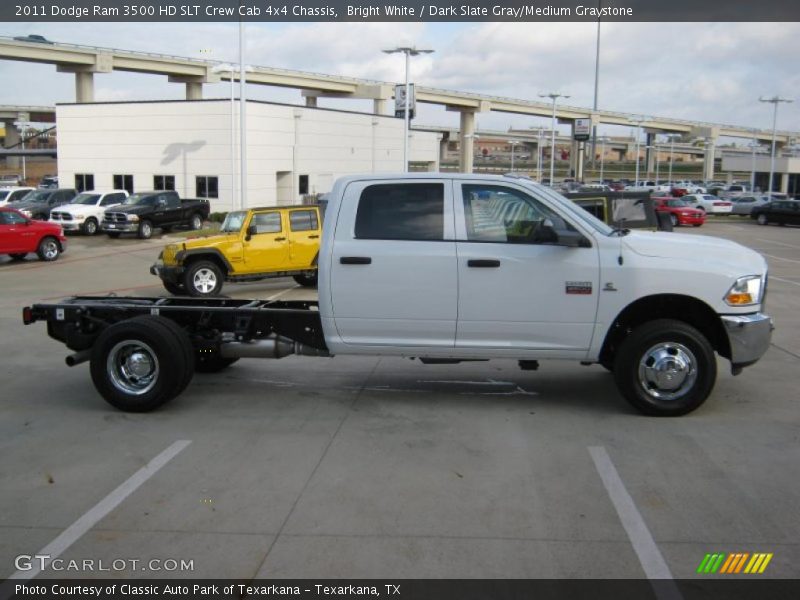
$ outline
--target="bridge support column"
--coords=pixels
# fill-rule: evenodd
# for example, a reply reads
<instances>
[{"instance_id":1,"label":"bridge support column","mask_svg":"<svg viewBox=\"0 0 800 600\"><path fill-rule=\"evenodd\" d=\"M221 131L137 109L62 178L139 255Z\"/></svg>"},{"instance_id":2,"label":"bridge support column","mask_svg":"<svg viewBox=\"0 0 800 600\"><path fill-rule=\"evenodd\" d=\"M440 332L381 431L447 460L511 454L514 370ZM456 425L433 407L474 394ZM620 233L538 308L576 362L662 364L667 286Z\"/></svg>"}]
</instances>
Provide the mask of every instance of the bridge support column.
<instances>
[{"instance_id":1,"label":"bridge support column","mask_svg":"<svg viewBox=\"0 0 800 600\"><path fill-rule=\"evenodd\" d=\"M193 81L187 81L185 84L185 96L186 100L202 100L203 96L203 85L201 82Z\"/></svg>"},{"instance_id":2,"label":"bridge support column","mask_svg":"<svg viewBox=\"0 0 800 600\"><path fill-rule=\"evenodd\" d=\"M473 173L475 128L475 111L467 110L460 110L460 136L459 145L460 149L459 158L459 172L466 173Z\"/></svg>"},{"instance_id":3,"label":"bridge support column","mask_svg":"<svg viewBox=\"0 0 800 600\"><path fill-rule=\"evenodd\" d=\"M775 176L779 177L780 185L780 192L785 193L783 194L788 194L789 190L789 173L776 173Z\"/></svg>"},{"instance_id":4,"label":"bridge support column","mask_svg":"<svg viewBox=\"0 0 800 600\"><path fill-rule=\"evenodd\" d=\"M3 123L6 131L5 140L5 148L17 147L21 140L20 130L14 124L14 120L4 120ZM20 168L21 162L20 157L14 156L6 157L6 167L14 169Z\"/></svg>"},{"instance_id":5,"label":"bridge support column","mask_svg":"<svg viewBox=\"0 0 800 600\"><path fill-rule=\"evenodd\" d=\"M715 169L715 153L716 137L710 137L706 139L705 148L704 161L703 176L705 181L709 181L714 179Z\"/></svg>"},{"instance_id":6,"label":"bridge support column","mask_svg":"<svg viewBox=\"0 0 800 600\"><path fill-rule=\"evenodd\" d=\"M75 79L76 101L78 103L88 103L94 101L94 91L93 72L85 71L75 71Z\"/></svg>"},{"instance_id":7,"label":"bridge support column","mask_svg":"<svg viewBox=\"0 0 800 600\"><path fill-rule=\"evenodd\" d=\"M645 157L646 178L654 177L656 157L657 155L657 150L653 147L655 146L656 134L652 132L646 132L646 140Z\"/></svg>"}]
</instances>

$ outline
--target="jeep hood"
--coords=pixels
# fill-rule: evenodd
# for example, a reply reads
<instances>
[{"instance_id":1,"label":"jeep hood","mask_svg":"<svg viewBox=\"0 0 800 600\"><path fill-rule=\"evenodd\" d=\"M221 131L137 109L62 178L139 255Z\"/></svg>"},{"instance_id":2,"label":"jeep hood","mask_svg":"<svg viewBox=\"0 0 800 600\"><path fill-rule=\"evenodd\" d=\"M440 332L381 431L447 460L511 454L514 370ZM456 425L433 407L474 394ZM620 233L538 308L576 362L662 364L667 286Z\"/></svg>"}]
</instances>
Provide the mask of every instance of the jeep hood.
<instances>
[{"instance_id":1,"label":"jeep hood","mask_svg":"<svg viewBox=\"0 0 800 600\"><path fill-rule=\"evenodd\" d=\"M767 263L763 256L753 250L735 242L716 237L665 232L653 232L633 231L623 238L624 248L643 256L706 264L712 269L717 268L728 270L732 269L742 275L764 273L767 269Z\"/></svg>"},{"instance_id":2,"label":"jeep hood","mask_svg":"<svg viewBox=\"0 0 800 600\"><path fill-rule=\"evenodd\" d=\"M186 250L190 250L200 248L211 248L224 243L228 244L239 237L238 231L233 233L229 233L205 236L201 236L196 238L187 239L179 245L184 246Z\"/></svg>"}]
</instances>

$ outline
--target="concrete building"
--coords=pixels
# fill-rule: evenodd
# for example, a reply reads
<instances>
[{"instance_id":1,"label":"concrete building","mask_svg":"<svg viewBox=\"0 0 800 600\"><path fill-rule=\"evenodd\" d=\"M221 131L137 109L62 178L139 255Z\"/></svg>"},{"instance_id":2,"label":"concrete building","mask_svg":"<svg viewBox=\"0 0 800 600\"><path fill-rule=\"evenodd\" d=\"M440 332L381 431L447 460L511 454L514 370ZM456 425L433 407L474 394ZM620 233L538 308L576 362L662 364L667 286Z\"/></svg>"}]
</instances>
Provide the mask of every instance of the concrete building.
<instances>
[{"instance_id":1,"label":"concrete building","mask_svg":"<svg viewBox=\"0 0 800 600\"><path fill-rule=\"evenodd\" d=\"M722 169L729 171L750 172L755 171L755 185L765 192L768 187L771 159L770 155L758 154L755 159L748 153L737 155L730 155L724 154L722 160ZM800 156L776 155L775 160L772 191L787 193L791 196L800 196Z\"/></svg>"},{"instance_id":2,"label":"concrete building","mask_svg":"<svg viewBox=\"0 0 800 600\"><path fill-rule=\"evenodd\" d=\"M211 201L212 212L224 212L238 207L239 165L239 142L238 123L232 132L230 100L214 100L62 104L57 107L59 145L58 172L62 185L100 189L126 188L132 191L173 188L183 197L206 197ZM248 100L246 115L247 206L298 204L304 195L328 192L337 177L348 174L403 171L403 121L393 117ZM439 133L412 132L410 140L410 163L415 170L439 170ZM231 164L232 141L237 163ZM238 120L239 101L234 106Z\"/></svg>"}]
</instances>

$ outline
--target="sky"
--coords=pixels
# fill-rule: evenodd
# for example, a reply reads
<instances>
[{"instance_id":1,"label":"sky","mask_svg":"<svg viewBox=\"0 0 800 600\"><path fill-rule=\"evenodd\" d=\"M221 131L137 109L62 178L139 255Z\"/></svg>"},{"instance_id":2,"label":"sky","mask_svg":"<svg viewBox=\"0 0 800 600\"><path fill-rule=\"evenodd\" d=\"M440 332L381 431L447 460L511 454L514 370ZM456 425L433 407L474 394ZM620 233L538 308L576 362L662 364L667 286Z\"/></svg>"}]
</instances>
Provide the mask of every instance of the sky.
<instances>
[{"instance_id":1,"label":"sky","mask_svg":"<svg viewBox=\"0 0 800 600\"><path fill-rule=\"evenodd\" d=\"M554 91L571 96L564 104L589 108L593 103L597 24L591 23L250 23L246 30L248 64L396 82L404 80L404 57L381 53L381 49L410 44L436 51L413 59L411 80L425 86L539 101L538 94ZM800 52L800 23L602 23L598 104L600 109L769 129L772 125L772 105L758 102L759 96L781 95L798 102L779 105L778 129L800 130L800 70L795 66ZM0 23L0 36L39 34L52 41L167 54L228 62L238 60L238 25L234 23L77 23ZM0 60L0 104L43 105L74 101L74 78L50 66ZM115 72L95 76L95 100L137 100L178 99L184 97L184 85L168 83L166 77ZM483 112L477 116L478 129L548 128L549 119ZM457 113L446 112L443 107L422 105L415 124L457 126ZM251 85L247 95L262 100L302 103L299 91ZM371 102L321 99L320 106L370 111ZM204 97L228 97L228 83L204 86ZM622 127L610 127L602 133L624 136L630 132Z\"/></svg>"}]
</instances>

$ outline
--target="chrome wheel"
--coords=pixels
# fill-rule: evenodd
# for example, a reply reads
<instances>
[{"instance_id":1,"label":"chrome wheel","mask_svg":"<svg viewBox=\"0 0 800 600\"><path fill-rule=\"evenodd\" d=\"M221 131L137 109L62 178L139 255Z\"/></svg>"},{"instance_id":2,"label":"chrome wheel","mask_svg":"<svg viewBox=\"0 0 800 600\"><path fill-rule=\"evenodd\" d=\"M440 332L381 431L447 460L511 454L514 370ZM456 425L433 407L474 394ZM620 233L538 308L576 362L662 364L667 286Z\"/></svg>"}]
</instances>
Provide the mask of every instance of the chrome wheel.
<instances>
[{"instance_id":1,"label":"chrome wheel","mask_svg":"<svg viewBox=\"0 0 800 600\"><path fill-rule=\"evenodd\" d=\"M208 294L213 292L218 283L217 275L214 271L208 268L199 268L194 274L192 280L193 286L196 291L202 294Z\"/></svg>"},{"instance_id":2,"label":"chrome wheel","mask_svg":"<svg viewBox=\"0 0 800 600\"><path fill-rule=\"evenodd\" d=\"M159 363L156 355L152 348L144 342L132 340L126 340L116 344L109 353L106 365L109 378L113 386L124 393L136 395L143 395L150 391L156 384L159 374Z\"/></svg>"},{"instance_id":3,"label":"chrome wheel","mask_svg":"<svg viewBox=\"0 0 800 600\"><path fill-rule=\"evenodd\" d=\"M151 238L152 233L152 227L149 222L145 222L140 225L140 236L145 239Z\"/></svg>"},{"instance_id":4,"label":"chrome wheel","mask_svg":"<svg viewBox=\"0 0 800 600\"><path fill-rule=\"evenodd\" d=\"M693 353L683 344L668 342L662 342L653 346L644 353L639 363L638 372L639 383L648 395L659 400L673 400L679 398L692 389L697 378L697 361Z\"/></svg>"},{"instance_id":5,"label":"chrome wheel","mask_svg":"<svg viewBox=\"0 0 800 600\"><path fill-rule=\"evenodd\" d=\"M59 248L57 242L51 239L46 241L42 245L42 254L45 260L53 260L58 257L59 252Z\"/></svg>"},{"instance_id":6,"label":"chrome wheel","mask_svg":"<svg viewBox=\"0 0 800 600\"><path fill-rule=\"evenodd\" d=\"M191 220L190 225L191 229L194 230L198 230L202 228L203 223L201 217L198 215L194 215Z\"/></svg>"},{"instance_id":7,"label":"chrome wheel","mask_svg":"<svg viewBox=\"0 0 800 600\"><path fill-rule=\"evenodd\" d=\"M95 235L97 231L97 223L94 219L90 219L86 221L85 226L85 233L88 235Z\"/></svg>"},{"instance_id":8,"label":"chrome wheel","mask_svg":"<svg viewBox=\"0 0 800 600\"><path fill-rule=\"evenodd\" d=\"M766 225L768 224L768 220L766 215L762 213L758 215L757 219L757 223L760 225Z\"/></svg>"}]
</instances>

